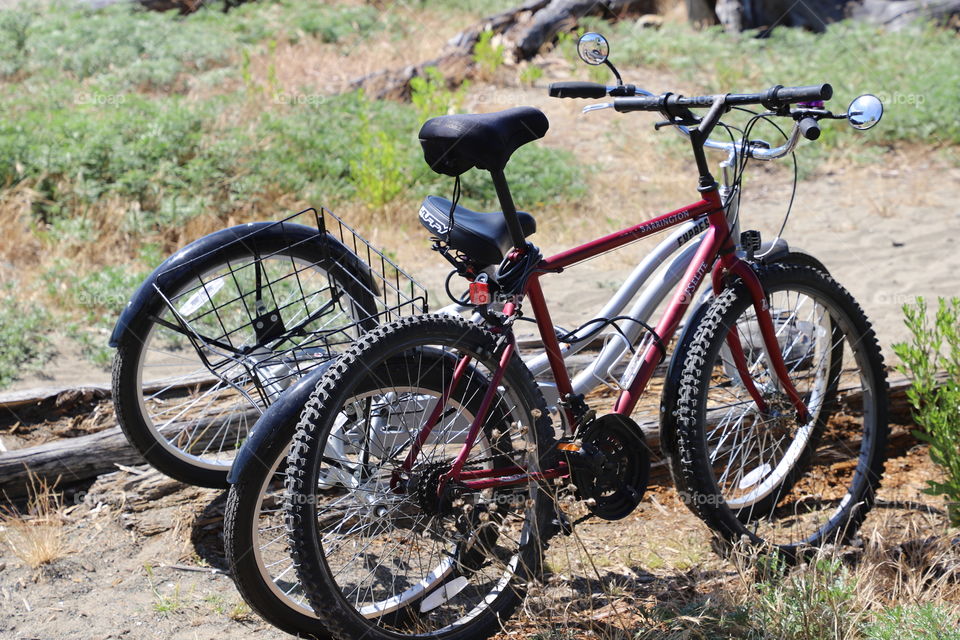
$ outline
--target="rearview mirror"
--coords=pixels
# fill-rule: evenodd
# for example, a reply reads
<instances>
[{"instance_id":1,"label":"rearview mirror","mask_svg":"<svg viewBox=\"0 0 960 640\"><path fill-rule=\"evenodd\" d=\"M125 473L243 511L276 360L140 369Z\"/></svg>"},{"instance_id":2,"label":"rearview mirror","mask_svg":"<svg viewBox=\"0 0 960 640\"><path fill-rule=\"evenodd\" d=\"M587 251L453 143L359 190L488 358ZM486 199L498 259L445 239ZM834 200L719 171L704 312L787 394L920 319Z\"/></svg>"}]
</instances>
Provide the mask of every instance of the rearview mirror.
<instances>
[{"instance_id":1,"label":"rearview mirror","mask_svg":"<svg viewBox=\"0 0 960 640\"><path fill-rule=\"evenodd\" d=\"M858 97L851 102L847 111L847 118L851 126L859 130L866 130L871 128L877 124L881 119L883 114L883 107L882 102L875 96L870 94L866 94Z\"/></svg>"},{"instance_id":2,"label":"rearview mirror","mask_svg":"<svg viewBox=\"0 0 960 640\"><path fill-rule=\"evenodd\" d=\"M609 56L609 43L600 33L589 32L581 36L578 42L578 53L580 58L586 63L592 65L600 65L606 62Z\"/></svg>"}]
</instances>

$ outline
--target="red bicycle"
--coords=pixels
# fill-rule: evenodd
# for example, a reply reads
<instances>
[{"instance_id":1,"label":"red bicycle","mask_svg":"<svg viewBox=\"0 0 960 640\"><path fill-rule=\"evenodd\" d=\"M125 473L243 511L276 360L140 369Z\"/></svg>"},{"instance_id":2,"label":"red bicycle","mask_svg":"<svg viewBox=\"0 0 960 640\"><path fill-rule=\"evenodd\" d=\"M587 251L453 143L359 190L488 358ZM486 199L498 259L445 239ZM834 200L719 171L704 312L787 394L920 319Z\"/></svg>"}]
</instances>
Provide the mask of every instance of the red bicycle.
<instances>
[{"instance_id":1,"label":"red bicycle","mask_svg":"<svg viewBox=\"0 0 960 640\"><path fill-rule=\"evenodd\" d=\"M288 459L286 509L293 554L301 584L319 620L338 638L482 638L496 632L543 570L543 554L549 537L571 526L556 500L558 492L572 490L593 515L613 521L630 513L645 494L651 454L632 413L690 307L695 306L671 356L661 403L660 443L684 502L724 540L775 546L786 559L853 534L870 508L881 477L887 429L885 372L875 334L855 300L827 274L810 266L763 263L755 231L735 236L730 214L740 196L740 178L748 159L784 157L803 138L816 139L822 119L846 118L863 129L879 120L881 106L873 96L858 98L846 114L834 115L821 104L832 96L831 86L775 87L761 93L686 97L669 93L653 96L619 81L615 86L560 82L550 88L555 97L615 97L607 106L619 112L652 111L689 136L699 176L697 202L547 258L526 238L536 229L532 216L516 211L503 170L515 149L546 134L547 116L532 107L487 114L445 116L429 120L419 132L426 160L435 171L456 177L474 166L490 172L503 215L471 213L452 200L441 212L432 197L419 212L439 251L468 280L478 322L445 315L414 316L371 330L325 373L305 409ZM572 386L561 343L639 319L628 316L592 319L576 331L557 335L540 278L690 220L703 221L705 236L657 324L644 329L611 412L599 418ZM552 413L518 353L513 327L532 310L561 400ZM754 121L775 116L794 120L792 133L780 148L749 139ZM731 108L764 107L730 143L709 138ZM610 65L604 38L590 33L579 44L585 61ZM727 151L723 195L706 162L705 147ZM696 307L697 292L708 279L713 296ZM569 426L558 435L554 423Z\"/></svg>"}]
</instances>

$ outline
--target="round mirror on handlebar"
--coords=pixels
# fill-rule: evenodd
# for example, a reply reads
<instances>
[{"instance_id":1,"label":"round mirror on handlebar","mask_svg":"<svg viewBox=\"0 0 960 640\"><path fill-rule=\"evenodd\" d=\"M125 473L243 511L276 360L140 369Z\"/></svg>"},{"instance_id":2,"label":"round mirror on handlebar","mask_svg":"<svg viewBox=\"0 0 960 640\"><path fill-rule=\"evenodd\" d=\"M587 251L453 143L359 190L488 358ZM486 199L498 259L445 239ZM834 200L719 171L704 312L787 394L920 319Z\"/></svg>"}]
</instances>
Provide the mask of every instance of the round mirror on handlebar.
<instances>
[{"instance_id":1,"label":"round mirror on handlebar","mask_svg":"<svg viewBox=\"0 0 960 640\"><path fill-rule=\"evenodd\" d=\"M609 54L609 44L605 37L598 33L589 32L581 36L578 42L578 53L580 58L586 63L592 65L600 65L607 61Z\"/></svg>"},{"instance_id":2,"label":"round mirror on handlebar","mask_svg":"<svg viewBox=\"0 0 960 640\"><path fill-rule=\"evenodd\" d=\"M876 125L881 119L883 114L883 106L881 101L875 96L870 94L866 94L858 97L851 102L847 111L847 118L852 127L859 130L864 130L869 129Z\"/></svg>"}]
</instances>

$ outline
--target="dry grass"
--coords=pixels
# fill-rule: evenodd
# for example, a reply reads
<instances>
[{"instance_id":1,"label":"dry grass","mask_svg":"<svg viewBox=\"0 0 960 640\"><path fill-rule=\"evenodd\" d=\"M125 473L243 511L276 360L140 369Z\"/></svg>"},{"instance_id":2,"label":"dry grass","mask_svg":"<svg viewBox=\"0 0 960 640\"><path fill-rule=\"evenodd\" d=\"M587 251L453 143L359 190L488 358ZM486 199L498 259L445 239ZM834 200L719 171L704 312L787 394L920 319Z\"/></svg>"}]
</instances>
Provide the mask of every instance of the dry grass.
<instances>
[{"instance_id":1,"label":"dry grass","mask_svg":"<svg viewBox=\"0 0 960 640\"><path fill-rule=\"evenodd\" d=\"M64 530L64 506L62 496L56 489L56 482L52 483L31 473L29 477L28 500L25 513L13 507L0 508L0 539L18 559L31 568L35 569L58 560L69 553Z\"/></svg>"},{"instance_id":2,"label":"dry grass","mask_svg":"<svg viewBox=\"0 0 960 640\"><path fill-rule=\"evenodd\" d=\"M670 488L654 487L634 514L614 523L592 519L576 526L573 535L553 538L547 555L548 571L543 584L533 587L522 612L497 638L529 637L546 639L739 638L808 640L886 638L957 638L950 631L960 619L960 551L952 529L935 501L916 492L912 486L933 471L926 463L926 449L918 448L895 460L908 463L881 493L882 500L870 514L855 545L826 548L807 563L793 568L758 571L764 564L759 553L740 547L725 559L712 552L707 529L685 509ZM558 498L571 520L586 513L583 504L565 500L563 490Z\"/></svg>"}]
</instances>

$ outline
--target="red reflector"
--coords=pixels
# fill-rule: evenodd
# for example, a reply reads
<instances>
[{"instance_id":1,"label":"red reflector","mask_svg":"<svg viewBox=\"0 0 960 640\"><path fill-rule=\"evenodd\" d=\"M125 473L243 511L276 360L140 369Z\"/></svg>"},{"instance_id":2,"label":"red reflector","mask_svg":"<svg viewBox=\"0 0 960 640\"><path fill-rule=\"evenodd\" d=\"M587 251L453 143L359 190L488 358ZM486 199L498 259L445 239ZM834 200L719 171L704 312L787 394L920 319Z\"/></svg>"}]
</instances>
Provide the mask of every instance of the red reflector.
<instances>
[{"instance_id":1,"label":"red reflector","mask_svg":"<svg viewBox=\"0 0 960 640\"><path fill-rule=\"evenodd\" d=\"M488 282L472 282L469 286L469 294L471 303L475 305L482 305L489 304L491 300Z\"/></svg>"}]
</instances>

